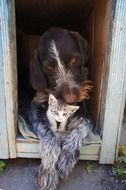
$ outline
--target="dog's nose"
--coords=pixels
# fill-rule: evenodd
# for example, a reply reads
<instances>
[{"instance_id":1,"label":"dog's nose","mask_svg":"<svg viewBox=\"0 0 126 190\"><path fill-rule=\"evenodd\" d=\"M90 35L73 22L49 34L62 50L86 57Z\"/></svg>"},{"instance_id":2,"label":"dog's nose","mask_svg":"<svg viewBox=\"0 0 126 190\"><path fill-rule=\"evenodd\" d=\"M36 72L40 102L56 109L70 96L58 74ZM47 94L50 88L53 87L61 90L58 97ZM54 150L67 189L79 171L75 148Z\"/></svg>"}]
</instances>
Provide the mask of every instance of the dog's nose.
<instances>
[{"instance_id":1,"label":"dog's nose","mask_svg":"<svg viewBox=\"0 0 126 190\"><path fill-rule=\"evenodd\" d=\"M69 85L67 89L64 89L63 97L66 103L73 104L71 103L76 103L78 99L79 95L79 88L77 87L69 87Z\"/></svg>"},{"instance_id":2,"label":"dog's nose","mask_svg":"<svg viewBox=\"0 0 126 190\"><path fill-rule=\"evenodd\" d=\"M77 97L75 94L65 94L64 99L66 103L71 104L76 103L78 98Z\"/></svg>"},{"instance_id":3,"label":"dog's nose","mask_svg":"<svg viewBox=\"0 0 126 190\"><path fill-rule=\"evenodd\" d=\"M80 94L80 90L78 86L79 85L75 85L77 84L71 86L71 84L67 83L63 83L62 85L57 88L56 93L57 98L61 98L62 99L67 103L72 104L78 102L78 99Z\"/></svg>"}]
</instances>

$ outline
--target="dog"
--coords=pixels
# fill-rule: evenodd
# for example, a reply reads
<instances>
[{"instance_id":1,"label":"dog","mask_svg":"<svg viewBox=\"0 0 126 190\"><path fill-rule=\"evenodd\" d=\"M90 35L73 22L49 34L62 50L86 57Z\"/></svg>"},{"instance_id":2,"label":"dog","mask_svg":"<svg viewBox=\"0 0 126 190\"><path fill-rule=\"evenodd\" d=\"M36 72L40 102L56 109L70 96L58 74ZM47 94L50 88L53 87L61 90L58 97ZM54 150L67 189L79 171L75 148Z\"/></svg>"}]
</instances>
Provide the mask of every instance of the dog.
<instances>
[{"instance_id":1,"label":"dog","mask_svg":"<svg viewBox=\"0 0 126 190\"><path fill-rule=\"evenodd\" d=\"M87 41L77 32L70 31L66 29L58 28L51 28L43 34L40 40L39 44L37 48L34 52L34 55L30 65L30 79L32 87L38 92L42 92L45 93L45 91L51 89L51 90L55 89L56 85L55 74L56 76L56 65L57 65L54 59L50 58L48 51L50 44L50 43L53 39L55 42L60 55L59 55L63 65L66 70L71 72L74 78L75 84L70 85L69 81L66 81L66 83L61 83L56 90L57 96L61 98L67 103L75 103L79 101L80 97L80 88L78 88L76 84L77 84L81 85L87 78L87 76L85 66L88 60L89 56L89 47ZM82 98L82 93L81 95L81 100ZM82 89L81 92L83 91Z\"/></svg>"},{"instance_id":2,"label":"dog","mask_svg":"<svg viewBox=\"0 0 126 190\"><path fill-rule=\"evenodd\" d=\"M59 178L63 179L67 178L69 174L77 162L79 158L79 151L82 144L83 138L84 140L92 129L92 125L89 119L84 116L84 111L82 101L89 98L89 92L92 87L91 83L87 79L85 68L86 63L88 60L89 54L88 43L79 33L59 28L52 28L43 34L37 49L34 51L34 55L30 65L30 77L32 86L37 92L32 102L29 110L28 117L29 124L31 131L35 133L40 140L41 150L41 163L38 172L37 181L39 190L56 190L59 182ZM78 113L70 118L67 125L67 130L65 134L60 134L54 133L51 129L51 127L46 115L47 108L48 92L53 91L57 97L69 104L80 104L80 108Z\"/></svg>"}]
</instances>

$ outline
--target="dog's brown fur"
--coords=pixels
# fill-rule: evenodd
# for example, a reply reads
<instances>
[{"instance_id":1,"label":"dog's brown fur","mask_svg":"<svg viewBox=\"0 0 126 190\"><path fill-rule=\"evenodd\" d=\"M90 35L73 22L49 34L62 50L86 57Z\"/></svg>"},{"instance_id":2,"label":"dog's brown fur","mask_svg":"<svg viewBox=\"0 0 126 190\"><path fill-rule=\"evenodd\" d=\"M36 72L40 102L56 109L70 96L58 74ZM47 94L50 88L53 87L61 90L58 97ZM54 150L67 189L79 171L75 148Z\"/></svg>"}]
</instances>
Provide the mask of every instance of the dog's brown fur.
<instances>
[{"instance_id":1,"label":"dog's brown fur","mask_svg":"<svg viewBox=\"0 0 126 190\"><path fill-rule=\"evenodd\" d=\"M86 99L89 99L90 97L90 92L92 91L93 85L92 81L88 80L84 81L80 88L80 93L77 101L80 102Z\"/></svg>"}]
</instances>

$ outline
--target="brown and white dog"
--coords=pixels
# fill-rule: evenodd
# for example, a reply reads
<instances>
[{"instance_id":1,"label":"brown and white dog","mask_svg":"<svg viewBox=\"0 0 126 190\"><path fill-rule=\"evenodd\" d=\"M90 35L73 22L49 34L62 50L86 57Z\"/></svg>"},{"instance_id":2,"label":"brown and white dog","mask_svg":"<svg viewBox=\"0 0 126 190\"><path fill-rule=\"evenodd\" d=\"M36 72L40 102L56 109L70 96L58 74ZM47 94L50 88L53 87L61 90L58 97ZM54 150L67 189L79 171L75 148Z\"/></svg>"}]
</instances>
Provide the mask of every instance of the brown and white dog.
<instances>
[{"instance_id":1,"label":"brown and white dog","mask_svg":"<svg viewBox=\"0 0 126 190\"><path fill-rule=\"evenodd\" d=\"M55 60L50 57L49 52L50 43L52 40L55 41L56 46L59 52L59 55L63 65L66 71L70 71L73 76L75 83L73 82L71 86L70 80L67 80L56 88L56 93L58 97L63 99L65 102L70 103L76 103L83 100L84 99L88 98L89 91L91 90L92 86L90 82L89 81L83 82L87 79L87 75L85 71L85 65L88 59L89 55L89 50L87 41L77 32L75 32L60 28L51 28L51 29L44 33L41 38L39 44L37 48L34 52L34 55L30 65L30 76L32 87L38 92L43 92L43 93L47 90L54 90L56 86L56 78L55 78L57 70L56 71L57 65L57 64Z\"/></svg>"}]
</instances>

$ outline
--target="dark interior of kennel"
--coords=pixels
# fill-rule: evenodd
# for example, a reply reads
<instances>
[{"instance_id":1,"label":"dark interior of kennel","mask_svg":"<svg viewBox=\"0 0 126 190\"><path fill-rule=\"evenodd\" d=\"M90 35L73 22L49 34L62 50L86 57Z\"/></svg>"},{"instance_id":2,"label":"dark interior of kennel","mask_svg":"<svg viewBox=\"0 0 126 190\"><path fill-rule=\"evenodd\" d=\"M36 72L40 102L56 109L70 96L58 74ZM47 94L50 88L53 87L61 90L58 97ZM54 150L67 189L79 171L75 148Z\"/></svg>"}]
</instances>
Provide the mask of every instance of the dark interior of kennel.
<instances>
[{"instance_id":1,"label":"dark interior of kennel","mask_svg":"<svg viewBox=\"0 0 126 190\"><path fill-rule=\"evenodd\" d=\"M40 36L46 30L51 27L60 27L69 29L74 31L78 31L82 35L88 40L90 47L90 57L88 65L89 71L89 77L93 82L93 89L91 97L89 104L90 111L96 123L98 123L100 115L101 109L101 102L102 94L105 69L105 61L107 39L108 9L108 1L106 0L101 1L97 0L80 0L76 1L70 0L54 0L56 1L50 0L26 0L16 0L16 19L17 41L17 52L18 74L18 83L19 111L23 112L30 102L33 95L34 95L34 91L32 91L29 80L29 66L34 50L38 43Z\"/></svg>"}]
</instances>

